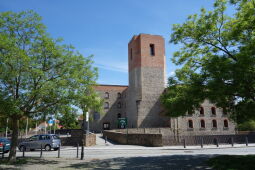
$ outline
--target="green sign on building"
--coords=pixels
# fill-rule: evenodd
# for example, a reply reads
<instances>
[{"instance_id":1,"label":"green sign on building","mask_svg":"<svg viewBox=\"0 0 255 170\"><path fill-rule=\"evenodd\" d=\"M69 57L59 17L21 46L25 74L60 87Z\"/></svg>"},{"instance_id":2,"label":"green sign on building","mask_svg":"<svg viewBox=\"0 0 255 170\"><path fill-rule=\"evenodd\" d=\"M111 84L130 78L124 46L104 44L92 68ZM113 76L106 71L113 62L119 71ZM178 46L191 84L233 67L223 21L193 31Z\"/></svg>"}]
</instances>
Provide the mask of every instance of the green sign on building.
<instances>
[{"instance_id":1,"label":"green sign on building","mask_svg":"<svg viewBox=\"0 0 255 170\"><path fill-rule=\"evenodd\" d=\"M125 129L127 126L127 118L118 118L118 128L123 129Z\"/></svg>"}]
</instances>

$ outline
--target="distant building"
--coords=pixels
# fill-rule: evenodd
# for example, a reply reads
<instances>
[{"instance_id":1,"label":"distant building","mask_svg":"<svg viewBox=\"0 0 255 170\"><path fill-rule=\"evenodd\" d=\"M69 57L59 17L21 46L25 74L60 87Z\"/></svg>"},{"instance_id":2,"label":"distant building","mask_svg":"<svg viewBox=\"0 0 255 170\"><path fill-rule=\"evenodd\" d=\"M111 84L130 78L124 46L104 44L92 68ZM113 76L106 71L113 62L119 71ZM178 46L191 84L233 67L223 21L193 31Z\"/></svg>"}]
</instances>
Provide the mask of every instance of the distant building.
<instances>
[{"instance_id":1,"label":"distant building","mask_svg":"<svg viewBox=\"0 0 255 170\"><path fill-rule=\"evenodd\" d=\"M235 124L229 120L228 115L224 113L222 108L218 108L207 100L202 103L200 108L193 113L187 113L187 116L176 118L171 118L164 116L164 110L160 103L160 96L165 90L166 78L165 43L163 37L157 35L141 34L132 38L128 45L128 57L129 79L129 86L115 85L99 85L94 87L95 89L104 100L104 112L102 113L93 112L91 115L93 116L93 122L90 123L90 129L93 131L100 131L106 129L114 129L118 128L118 122L119 118L127 118L127 128L142 128L165 127L169 127L173 129L178 129L178 133L187 134L231 134L235 133Z\"/></svg>"}]
</instances>

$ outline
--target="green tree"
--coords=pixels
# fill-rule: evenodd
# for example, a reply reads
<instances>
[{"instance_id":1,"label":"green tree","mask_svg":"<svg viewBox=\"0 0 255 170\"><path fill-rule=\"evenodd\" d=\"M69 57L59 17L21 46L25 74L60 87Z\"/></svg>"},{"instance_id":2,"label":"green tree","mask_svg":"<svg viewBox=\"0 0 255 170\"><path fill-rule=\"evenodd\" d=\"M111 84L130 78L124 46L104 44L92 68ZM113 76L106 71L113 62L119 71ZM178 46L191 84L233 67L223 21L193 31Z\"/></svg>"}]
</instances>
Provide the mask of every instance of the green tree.
<instances>
[{"instance_id":1,"label":"green tree","mask_svg":"<svg viewBox=\"0 0 255 170\"><path fill-rule=\"evenodd\" d=\"M238 126L238 130L243 131L255 131L255 121L254 120L251 120L238 124L237 128Z\"/></svg>"},{"instance_id":2,"label":"green tree","mask_svg":"<svg viewBox=\"0 0 255 170\"><path fill-rule=\"evenodd\" d=\"M94 85L97 78L97 69L92 67L92 57L84 57L79 53L70 45L64 45L60 39L53 39L46 33L46 29L41 21L41 17L33 11L27 11L18 13L10 12L4 12L0 13L0 111L1 115L5 115L11 119L13 134L12 132L11 148L9 156L10 161L16 161L16 150L18 134L18 120L23 117L37 118L44 117L53 113L57 113L60 106L80 106L80 100L84 95L84 91Z\"/></svg>"},{"instance_id":3,"label":"green tree","mask_svg":"<svg viewBox=\"0 0 255 170\"><path fill-rule=\"evenodd\" d=\"M77 112L78 110L74 108L66 106L62 107L62 108L60 112L61 114L56 118L60 121L59 124L61 125L66 129L75 129L79 128L78 122L79 123L77 119L78 119L78 115Z\"/></svg>"},{"instance_id":4,"label":"green tree","mask_svg":"<svg viewBox=\"0 0 255 170\"><path fill-rule=\"evenodd\" d=\"M169 78L169 87L162 96L162 102L170 116L180 116L199 107L202 102L207 99L231 113L233 119L238 122L242 122L251 119L255 119L255 48L255 0L234 0L230 1L224 0L215 0L213 11L207 11L202 7L200 14L196 14L189 16L183 24L177 24L173 26L170 43L178 44L182 47L176 52L172 58L173 63L182 67L176 71L176 75ZM234 15L231 17L226 15L226 11L229 6L235 6Z\"/></svg>"}]
</instances>

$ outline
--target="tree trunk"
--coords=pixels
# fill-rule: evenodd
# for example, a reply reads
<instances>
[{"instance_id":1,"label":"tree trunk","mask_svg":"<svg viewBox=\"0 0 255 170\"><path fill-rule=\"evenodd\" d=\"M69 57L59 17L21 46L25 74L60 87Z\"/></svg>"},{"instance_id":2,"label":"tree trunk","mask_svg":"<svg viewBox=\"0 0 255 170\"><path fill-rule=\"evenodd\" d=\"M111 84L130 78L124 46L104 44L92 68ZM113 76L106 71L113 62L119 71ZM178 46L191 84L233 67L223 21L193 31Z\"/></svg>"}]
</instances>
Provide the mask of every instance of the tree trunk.
<instances>
[{"instance_id":1,"label":"tree trunk","mask_svg":"<svg viewBox=\"0 0 255 170\"><path fill-rule=\"evenodd\" d=\"M15 162L16 160L16 149L18 141L18 118L14 116L13 118L12 116L12 124L13 124L12 128L12 132L11 145L9 157L9 162Z\"/></svg>"}]
</instances>

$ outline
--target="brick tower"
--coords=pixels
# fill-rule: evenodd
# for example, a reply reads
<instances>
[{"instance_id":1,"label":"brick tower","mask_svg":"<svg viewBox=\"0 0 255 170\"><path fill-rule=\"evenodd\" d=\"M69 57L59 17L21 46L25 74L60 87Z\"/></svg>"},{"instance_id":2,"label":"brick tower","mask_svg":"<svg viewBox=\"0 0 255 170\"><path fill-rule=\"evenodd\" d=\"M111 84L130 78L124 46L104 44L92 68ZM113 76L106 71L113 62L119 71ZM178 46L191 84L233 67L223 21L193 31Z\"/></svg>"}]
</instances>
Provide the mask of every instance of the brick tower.
<instances>
[{"instance_id":1,"label":"brick tower","mask_svg":"<svg viewBox=\"0 0 255 170\"><path fill-rule=\"evenodd\" d=\"M127 110L128 126L136 128L141 127L160 127L164 126L164 122L160 115L161 109L159 100L160 96L164 90L165 78L165 50L164 41L163 37L156 35L142 34L133 37L128 45L129 79Z\"/></svg>"}]
</instances>

